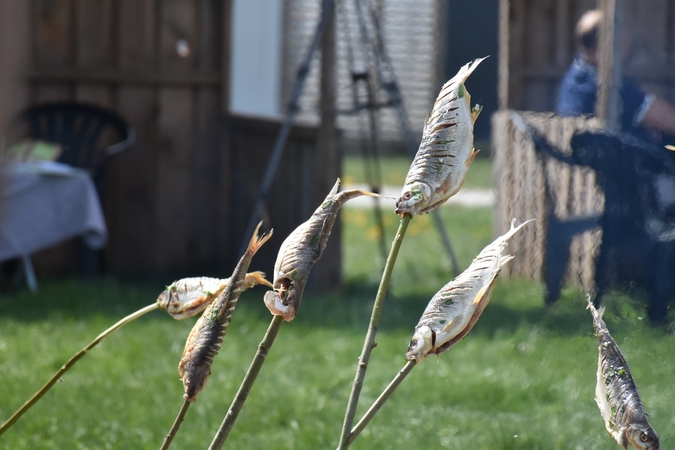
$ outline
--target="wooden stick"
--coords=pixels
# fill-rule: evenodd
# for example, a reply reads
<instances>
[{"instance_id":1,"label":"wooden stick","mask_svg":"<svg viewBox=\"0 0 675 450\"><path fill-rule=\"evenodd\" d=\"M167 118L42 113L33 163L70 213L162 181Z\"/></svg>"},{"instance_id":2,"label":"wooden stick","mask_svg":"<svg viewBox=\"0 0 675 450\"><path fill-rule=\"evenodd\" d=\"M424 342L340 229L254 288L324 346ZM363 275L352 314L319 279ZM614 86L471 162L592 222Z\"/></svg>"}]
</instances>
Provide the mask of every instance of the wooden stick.
<instances>
[{"instance_id":1,"label":"wooden stick","mask_svg":"<svg viewBox=\"0 0 675 450\"><path fill-rule=\"evenodd\" d=\"M231 430L247 398L276 337L283 322L283 316L275 315L272 320L264 337L258 348L257 352L238 390L228 411L208 450L217 450L221 449Z\"/></svg>"},{"instance_id":2,"label":"wooden stick","mask_svg":"<svg viewBox=\"0 0 675 450\"><path fill-rule=\"evenodd\" d=\"M339 443L338 449L343 450L349 447L348 439L351 433L352 427L357 406L371 352L375 345L375 338L378 328L384 302L390 282L391 276L400 247L409 223L412 217L406 213L401 220L388 257L386 263L374 304L369 325L361 355L358 363L356 373L348 403Z\"/></svg>"},{"instance_id":3,"label":"wooden stick","mask_svg":"<svg viewBox=\"0 0 675 450\"><path fill-rule=\"evenodd\" d=\"M363 430L388 399L394 391L412 370L416 366L416 362L414 361L408 361L404 367L400 370L396 376L377 399L352 430L348 438L348 445L351 445L356 438Z\"/></svg>"},{"instance_id":4,"label":"wooden stick","mask_svg":"<svg viewBox=\"0 0 675 450\"><path fill-rule=\"evenodd\" d=\"M90 350L106 337L124 325L145 314L158 308L158 305L155 303L125 317L103 332L95 339L69 359L31 398L27 401L4 423L0 427L0 436L9 428L34 404L56 383L64 373Z\"/></svg>"},{"instance_id":5,"label":"wooden stick","mask_svg":"<svg viewBox=\"0 0 675 450\"><path fill-rule=\"evenodd\" d=\"M191 403L185 399L168 434L166 435L160 450L167 450L172 442L182 423L189 407Z\"/></svg>"}]
</instances>

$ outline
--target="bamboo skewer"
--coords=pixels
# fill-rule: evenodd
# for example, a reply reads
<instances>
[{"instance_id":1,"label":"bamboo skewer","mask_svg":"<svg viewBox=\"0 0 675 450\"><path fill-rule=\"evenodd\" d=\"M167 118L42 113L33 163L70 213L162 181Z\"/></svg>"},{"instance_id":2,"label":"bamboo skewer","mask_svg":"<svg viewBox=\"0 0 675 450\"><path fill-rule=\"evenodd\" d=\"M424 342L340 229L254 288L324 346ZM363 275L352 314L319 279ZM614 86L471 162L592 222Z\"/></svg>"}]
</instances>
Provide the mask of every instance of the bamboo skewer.
<instances>
[{"instance_id":1,"label":"bamboo skewer","mask_svg":"<svg viewBox=\"0 0 675 450\"><path fill-rule=\"evenodd\" d=\"M405 214L401 220L388 257L385 266L372 311L371 317L363 348L361 353L348 403L339 443L338 450L343 450L349 447L349 437L351 432L356 410L371 352L375 345L375 338L378 328L384 302L390 282L391 276L400 247L409 223L412 217L410 214Z\"/></svg>"},{"instance_id":2,"label":"bamboo skewer","mask_svg":"<svg viewBox=\"0 0 675 450\"><path fill-rule=\"evenodd\" d=\"M0 436L9 428L34 404L59 380L62 375L91 349L109 335L126 324L145 314L159 308L156 303L150 305L127 316L103 332L95 339L69 359L47 382L4 423L0 427Z\"/></svg>"},{"instance_id":3,"label":"bamboo skewer","mask_svg":"<svg viewBox=\"0 0 675 450\"><path fill-rule=\"evenodd\" d=\"M184 400L184 401L170 430L166 436L160 449L161 450L167 450L170 446L182 423L184 419L191 402Z\"/></svg>"},{"instance_id":4,"label":"bamboo skewer","mask_svg":"<svg viewBox=\"0 0 675 450\"><path fill-rule=\"evenodd\" d=\"M417 364L414 360L412 361L408 361L404 367L400 370L396 376L380 395L352 430L347 440L348 445L351 445L356 438L360 434L370 421L402 382Z\"/></svg>"},{"instance_id":5,"label":"bamboo skewer","mask_svg":"<svg viewBox=\"0 0 675 450\"><path fill-rule=\"evenodd\" d=\"M283 316L275 315L272 320L252 362L228 411L208 450L217 450L221 449L231 430L247 398L277 335L280 328L284 321Z\"/></svg>"}]
</instances>

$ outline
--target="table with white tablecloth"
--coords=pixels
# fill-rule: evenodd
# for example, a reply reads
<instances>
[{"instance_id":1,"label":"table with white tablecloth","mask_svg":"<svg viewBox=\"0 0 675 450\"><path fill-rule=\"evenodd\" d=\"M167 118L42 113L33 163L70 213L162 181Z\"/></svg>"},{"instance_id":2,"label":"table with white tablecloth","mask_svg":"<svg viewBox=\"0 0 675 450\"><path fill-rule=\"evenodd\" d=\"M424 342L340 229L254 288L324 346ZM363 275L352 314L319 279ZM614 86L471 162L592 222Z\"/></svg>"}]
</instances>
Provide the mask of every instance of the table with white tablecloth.
<instances>
[{"instance_id":1,"label":"table with white tablecloth","mask_svg":"<svg viewBox=\"0 0 675 450\"><path fill-rule=\"evenodd\" d=\"M0 261L19 257L28 258L33 253L72 238L82 236L86 244L93 249L101 248L105 245L107 238L107 231L97 192L88 172L55 163L23 163L3 168L0 177Z\"/></svg>"}]
</instances>

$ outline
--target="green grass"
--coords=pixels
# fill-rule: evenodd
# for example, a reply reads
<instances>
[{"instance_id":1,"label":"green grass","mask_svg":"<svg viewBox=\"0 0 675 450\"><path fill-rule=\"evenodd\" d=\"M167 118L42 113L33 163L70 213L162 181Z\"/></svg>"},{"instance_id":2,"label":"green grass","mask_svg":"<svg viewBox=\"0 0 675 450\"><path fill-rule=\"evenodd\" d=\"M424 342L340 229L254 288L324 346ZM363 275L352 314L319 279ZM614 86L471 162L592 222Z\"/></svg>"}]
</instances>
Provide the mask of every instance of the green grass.
<instances>
[{"instance_id":1,"label":"green grass","mask_svg":"<svg viewBox=\"0 0 675 450\"><path fill-rule=\"evenodd\" d=\"M542 307L542 287L535 282L498 280L492 301L469 337L442 356L429 358L414 370L354 444L353 449L434 448L492 450L499 449L615 449L604 427L594 400L597 347L583 295L568 289L553 308ZM283 326L225 449L300 449L335 448L379 276L376 231L366 210L343 210L345 283L344 293L308 293L296 321ZM161 312L154 312L112 335L87 355L43 399L0 439L0 448L23 449L85 448L158 449L182 402L182 388L176 370L186 337L195 319L178 322ZM119 318L152 302L163 286L139 286L108 279L90 281L44 281L37 296L20 291L0 297L0 418L5 418L27 399L65 360ZM358 411L359 417L404 363L404 355L412 330L429 298L450 279L448 262L438 247L438 236L425 215L412 221L396 267ZM206 387L191 407L172 448L206 448L218 427L271 318L261 302L262 287L243 295ZM624 295L608 297L607 323L631 365L631 369L664 448L675 439L675 419L672 414L675 335L647 326L641 306ZM491 239L490 210L454 207L443 208L443 217L463 268ZM386 238L389 246L398 220L388 212Z\"/></svg>"},{"instance_id":2,"label":"green grass","mask_svg":"<svg viewBox=\"0 0 675 450\"><path fill-rule=\"evenodd\" d=\"M400 156L388 156L380 158L380 167L382 178L382 183L385 185L402 186L404 182L411 161L408 157ZM464 187L473 189L478 188L488 189L492 188L491 171L491 161L487 158L479 158L473 162L465 180ZM343 180L345 184L367 184L367 179L365 173L363 157L358 156L345 156L343 159Z\"/></svg>"}]
</instances>

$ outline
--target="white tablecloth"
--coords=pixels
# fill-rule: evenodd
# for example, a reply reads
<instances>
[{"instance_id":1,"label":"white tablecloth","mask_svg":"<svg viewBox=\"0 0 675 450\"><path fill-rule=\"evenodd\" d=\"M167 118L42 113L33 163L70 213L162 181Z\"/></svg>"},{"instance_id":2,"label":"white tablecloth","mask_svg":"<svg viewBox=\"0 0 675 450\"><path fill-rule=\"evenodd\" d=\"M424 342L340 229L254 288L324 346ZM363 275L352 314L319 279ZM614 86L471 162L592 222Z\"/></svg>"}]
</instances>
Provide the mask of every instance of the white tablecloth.
<instances>
[{"instance_id":1,"label":"white tablecloth","mask_svg":"<svg viewBox=\"0 0 675 450\"><path fill-rule=\"evenodd\" d=\"M18 166L5 167L0 175L0 261L17 257L28 256L35 252L76 236L83 236L86 243L92 248L100 248L105 245L107 238L107 231L99 200L90 175L85 171L71 168L67 166L22 164Z\"/></svg>"}]
</instances>

